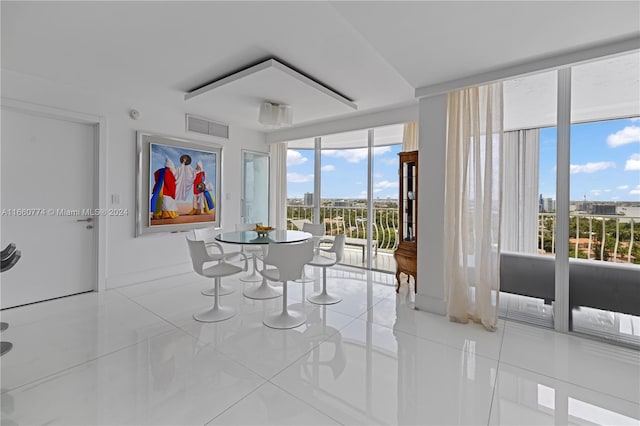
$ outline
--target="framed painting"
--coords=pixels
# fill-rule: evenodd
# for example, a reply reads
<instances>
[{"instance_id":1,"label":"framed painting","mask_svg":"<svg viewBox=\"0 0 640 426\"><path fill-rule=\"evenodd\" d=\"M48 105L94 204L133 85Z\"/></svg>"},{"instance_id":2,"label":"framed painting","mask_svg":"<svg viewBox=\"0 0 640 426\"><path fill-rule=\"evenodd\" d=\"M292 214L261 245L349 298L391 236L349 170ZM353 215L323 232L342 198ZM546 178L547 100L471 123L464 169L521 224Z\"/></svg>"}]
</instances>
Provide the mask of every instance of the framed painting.
<instances>
[{"instance_id":1,"label":"framed painting","mask_svg":"<svg viewBox=\"0 0 640 426\"><path fill-rule=\"evenodd\" d=\"M189 140L138 132L137 198L136 236L152 233L185 231L206 226L220 226L220 197L221 145L207 144Z\"/></svg>"}]
</instances>

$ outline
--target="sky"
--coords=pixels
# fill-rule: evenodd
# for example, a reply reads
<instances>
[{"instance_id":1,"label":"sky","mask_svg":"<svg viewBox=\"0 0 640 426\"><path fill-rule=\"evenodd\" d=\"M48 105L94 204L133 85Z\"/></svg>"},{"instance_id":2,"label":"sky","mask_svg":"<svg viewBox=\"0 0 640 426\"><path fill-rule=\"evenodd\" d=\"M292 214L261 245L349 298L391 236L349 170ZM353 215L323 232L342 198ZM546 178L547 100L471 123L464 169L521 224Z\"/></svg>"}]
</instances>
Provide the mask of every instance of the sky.
<instances>
[{"instance_id":1,"label":"sky","mask_svg":"<svg viewBox=\"0 0 640 426\"><path fill-rule=\"evenodd\" d=\"M367 179L367 148L358 148L345 150L322 150L321 161L321 198L355 199L366 199ZM401 145L390 145L392 146L375 147L373 164L374 174L374 199L397 199L399 190L398 179L398 153L401 149ZM313 191L313 177L314 169L313 150L289 149L287 161L287 198L303 198L304 193Z\"/></svg>"},{"instance_id":2,"label":"sky","mask_svg":"<svg viewBox=\"0 0 640 426\"><path fill-rule=\"evenodd\" d=\"M640 202L640 118L603 121L573 125L571 129L571 155L570 196L572 201L581 201L585 197L591 201L625 201ZM322 178L321 198L366 198L367 176L367 148L345 150L323 150L321 158ZM398 199L398 153L401 149L401 144L374 148L374 199ZM305 192L313 193L313 150L289 149L287 163L288 198L302 198ZM556 127L540 129L539 191L545 197L555 198L556 172Z\"/></svg>"},{"instance_id":3,"label":"sky","mask_svg":"<svg viewBox=\"0 0 640 426\"><path fill-rule=\"evenodd\" d=\"M640 118L631 118L571 125L570 170L570 197L572 201L582 201L585 197L589 201L640 201ZM540 138L539 192L544 196L555 199L556 171L556 127L540 129Z\"/></svg>"}]
</instances>

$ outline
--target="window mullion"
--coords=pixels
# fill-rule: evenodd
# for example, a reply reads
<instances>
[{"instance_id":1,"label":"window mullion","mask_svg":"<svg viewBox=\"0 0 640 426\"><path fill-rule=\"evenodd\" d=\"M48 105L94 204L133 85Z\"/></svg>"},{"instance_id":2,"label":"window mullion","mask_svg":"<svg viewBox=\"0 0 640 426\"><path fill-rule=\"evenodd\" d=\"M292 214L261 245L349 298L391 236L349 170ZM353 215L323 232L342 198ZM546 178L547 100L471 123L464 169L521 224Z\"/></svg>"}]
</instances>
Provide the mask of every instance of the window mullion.
<instances>
[{"instance_id":1,"label":"window mullion","mask_svg":"<svg viewBox=\"0 0 640 426\"><path fill-rule=\"evenodd\" d=\"M571 114L571 67L558 70L557 145L556 193L556 228L555 287L554 322L556 331L568 332L569 308L569 223L570 181L570 136Z\"/></svg>"}]
</instances>

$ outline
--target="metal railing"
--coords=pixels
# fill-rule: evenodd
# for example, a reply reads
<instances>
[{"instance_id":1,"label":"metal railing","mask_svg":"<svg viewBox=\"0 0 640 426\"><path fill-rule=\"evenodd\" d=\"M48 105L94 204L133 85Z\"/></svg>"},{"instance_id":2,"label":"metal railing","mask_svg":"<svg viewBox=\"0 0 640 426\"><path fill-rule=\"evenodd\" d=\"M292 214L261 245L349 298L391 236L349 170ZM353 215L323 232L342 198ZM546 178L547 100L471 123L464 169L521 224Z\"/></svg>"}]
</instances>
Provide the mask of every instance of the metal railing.
<instances>
[{"instance_id":1,"label":"metal railing","mask_svg":"<svg viewBox=\"0 0 640 426\"><path fill-rule=\"evenodd\" d=\"M579 213L570 213L570 253L571 257L622 263L631 263L640 264L640 233L636 230L640 217L636 216L604 215L598 215ZM542 253L555 253L556 243L556 213L538 213L538 250Z\"/></svg>"},{"instance_id":2,"label":"metal railing","mask_svg":"<svg viewBox=\"0 0 640 426\"><path fill-rule=\"evenodd\" d=\"M577 213L570 213L570 251L571 257L615 262L640 264L640 233L638 229L639 216L599 215ZM365 239L367 235L367 206L342 207L324 206L320 208L320 221L325 224L325 235L335 235L344 233L347 237ZM374 218L372 239L377 241L378 249L384 252L391 252L396 249L398 241L398 210L394 208L373 207ZM554 254L556 245L556 213L539 213L538 218L537 246L540 253ZM313 206L288 205L287 209L288 229L301 228L304 221L313 222Z\"/></svg>"},{"instance_id":3,"label":"metal railing","mask_svg":"<svg viewBox=\"0 0 640 426\"><path fill-rule=\"evenodd\" d=\"M367 239L367 207L336 207L322 206L320 210L320 222L325 224L325 235L331 235L344 234L349 238ZM384 208L374 207L373 212L374 218L372 239L377 241L378 250L391 252L396 249L398 241L398 208ZM304 206L288 205L287 209L288 229L301 228L305 221L313 222L313 206Z\"/></svg>"}]
</instances>

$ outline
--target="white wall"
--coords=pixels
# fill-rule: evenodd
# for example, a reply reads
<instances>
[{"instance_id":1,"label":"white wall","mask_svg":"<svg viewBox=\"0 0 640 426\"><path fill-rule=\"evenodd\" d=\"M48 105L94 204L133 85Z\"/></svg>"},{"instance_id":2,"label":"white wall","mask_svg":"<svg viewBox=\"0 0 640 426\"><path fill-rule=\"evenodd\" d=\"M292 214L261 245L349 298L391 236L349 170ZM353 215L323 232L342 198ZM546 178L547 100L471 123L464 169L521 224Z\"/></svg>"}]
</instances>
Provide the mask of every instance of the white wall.
<instances>
[{"instance_id":1,"label":"white wall","mask_svg":"<svg viewBox=\"0 0 640 426\"><path fill-rule=\"evenodd\" d=\"M446 308L445 304L444 267L445 258L444 247L445 232L444 225L445 212L444 208L445 182L447 103L446 94L419 99L419 158L418 187L418 233L417 272L418 278L415 304L417 309L444 315Z\"/></svg>"},{"instance_id":2,"label":"white wall","mask_svg":"<svg viewBox=\"0 0 640 426\"><path fill-rule=\"evenodd\" d=\"M59 86L46 81L12 71L2 70L1 97L104 117L107 125L106 143L107 147L107 193L100 196L110 208L110 194L120 194L120 204L116 207L129 209L129 217L108 217L107 222L105 279L107 289L169 275L190 271L191 266L183 234L162 234L135 238L136 168L137 145L136 134L138 130L207 142L215 142L223 145L221 219L222 228L232 229L240 220L241 168L241 149L248 149L263 152L269 151L262 132L230 126L230 140L222 140L211 137L185 132L184 114L190 112L184 103L181 93L176 93L176 101L169 105L157 105L140 99L106 98L71 87ZM140 110L140 118L136 121L129 118L128 111L133 108Z\"/></svg>"}]
</instances>

